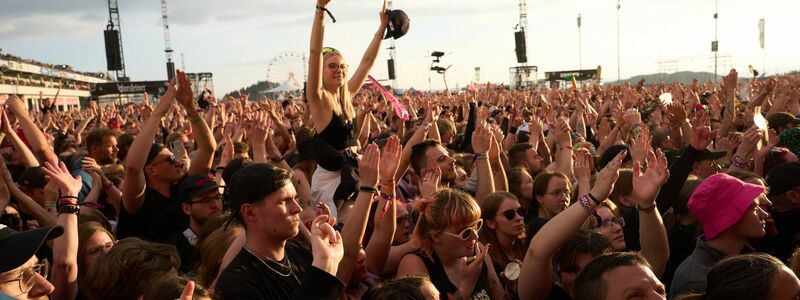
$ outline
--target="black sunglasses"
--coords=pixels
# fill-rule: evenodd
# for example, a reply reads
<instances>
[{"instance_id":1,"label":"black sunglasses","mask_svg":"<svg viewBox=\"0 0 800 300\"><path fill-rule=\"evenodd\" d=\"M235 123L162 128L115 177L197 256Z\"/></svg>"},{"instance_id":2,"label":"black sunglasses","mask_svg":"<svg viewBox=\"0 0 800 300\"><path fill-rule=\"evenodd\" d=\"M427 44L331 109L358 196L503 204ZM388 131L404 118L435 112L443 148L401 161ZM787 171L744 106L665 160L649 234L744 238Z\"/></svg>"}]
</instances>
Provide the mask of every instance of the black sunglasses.
<instances>
[{"instance_id":1,"label":"black sunglasses","mask_svg":"<svg viewBox=\"0 0 800 300\"><path fill-rule=\"evenodd\" d=\"M524 218L525 214L526 216L526 211L524 207L519 207L515 209L509 209L502 212L496 215L502 215L508 220L512 220L518 215Z\"/></svg>"}]
</instances>

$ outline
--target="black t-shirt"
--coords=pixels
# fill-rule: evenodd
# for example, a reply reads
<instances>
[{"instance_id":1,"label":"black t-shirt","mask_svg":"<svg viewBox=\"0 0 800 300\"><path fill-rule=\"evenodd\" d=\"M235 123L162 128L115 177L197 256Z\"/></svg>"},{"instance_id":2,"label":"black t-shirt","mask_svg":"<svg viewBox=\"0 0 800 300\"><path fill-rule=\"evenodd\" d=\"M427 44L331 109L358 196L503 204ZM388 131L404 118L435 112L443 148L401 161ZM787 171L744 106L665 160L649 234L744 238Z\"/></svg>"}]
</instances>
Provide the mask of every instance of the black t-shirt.
<instances>
[{"instance_id":1,"label":"black t-shirt","mask_svg":"<svg viewBox=\"0 0 800 300\"><path fill-rule=\"evenodd\" d=\"M432 283L440 293L440 299L445 300L449 299L458 292L458 287L450 281L444 268L435 252L429 257L421 251L412 253L421 259L425 265L430 279ZM477 281L473 289L470 299L490 299L491 292L488 286L488 268L484 263L483 265Z\"/></svg>"},{"instance_id":2,"label":"black t-shirt","mask_svg":"<svg viewBox=\"0 0 800 300\"><path fill-rule=\"evenodd\" d=\"M554 283L549 294L545 299L548 300L572 300L572 299L566 292L562 287Z\"/></svg>"},{"instance_id":3,"label":"black t-shirt","mask_svg":"<svg viewBox=\"0 0 800 300\"><path fill-rule=\"evenodd\" d=\"M177 232L166 238L165 243L170 244L175 246L180 257L181 261L181 265L179 271L184 274L194 271L197 261L198 252L196 247L190 244L190 243L186 236L184 235L184 231ZM188 230L192 229L185 229Z\"/></svg>"},{"instance_id":4,"label":"black t-shirt","mask_svg":"<svg viewBox=\"0 0 800 300\"><path fill-rule=\"evenodd\" d=\"M129 213L124 207L124 201L122 202L117 229L117 238L121 239L129 237L136 237L155 242L164 242L167 237L188 227L188 216L181 211L180 203L176 197L167 198L151 188L147 187L145 191L143 203L139 210L133 214ZM172 185L172 196L177 194L176 189L177 185Z\"/></svg>"},{"instance_id":5,"label":"black t-shirt","mask_svg":"<svg viewBox=\"0 0 800 300\"><path fill-rule=\"evenodd\" d=\"M525 221L526 225L526 236L527 242L529 245L532 239L538 232L548 221L548 220L536 216L529 218ZM535 214L537 212L532 212Z\"/></svg>"},{"instance_id":6,"label":"black t-shirt","mask_svg":"<svg viewBox=\"0 0 800 300\"><path fill-rule=\"evenodd\" d=\"M245 249L241 251L221 274L216 287L217 299L227 300L240 299L312 299L316 300L339 299L345 289L345 284L332 275L311 265L313 258L311 252L296 241L290 239L285 245L285 258L282 263L291 263L291 274L284 276L288 271L273 262L263 261Z\"/></svg>"}]
</instances>

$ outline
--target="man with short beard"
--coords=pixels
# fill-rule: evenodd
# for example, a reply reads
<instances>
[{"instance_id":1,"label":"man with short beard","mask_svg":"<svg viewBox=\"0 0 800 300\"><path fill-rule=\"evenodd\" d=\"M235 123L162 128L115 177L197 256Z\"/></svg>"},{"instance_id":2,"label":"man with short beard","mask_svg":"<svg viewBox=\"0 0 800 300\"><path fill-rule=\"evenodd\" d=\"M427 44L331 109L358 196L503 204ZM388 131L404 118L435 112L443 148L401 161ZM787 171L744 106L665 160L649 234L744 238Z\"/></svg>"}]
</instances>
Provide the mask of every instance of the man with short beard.
<instances>
[{"instance_id":1,"label":"man with short beard","mask_svg":"<svg viewBox=\"0 0 800 300\"><path fill-rule=\"evenodd\" d=\"M181 258L181 263L180 272L187 273L193 270L197 261L198 255L197 248L198 236L205 222L215 216L222 212L222 196L219 191L219 187L212 177L204 175L192 175L183 180L179 186L177 197L182 201L181 208L184 214L189 217L189 225L184 231L175 233L166 239L165 243L171 244L175 246Z\"/></svg>"}]
</instances>

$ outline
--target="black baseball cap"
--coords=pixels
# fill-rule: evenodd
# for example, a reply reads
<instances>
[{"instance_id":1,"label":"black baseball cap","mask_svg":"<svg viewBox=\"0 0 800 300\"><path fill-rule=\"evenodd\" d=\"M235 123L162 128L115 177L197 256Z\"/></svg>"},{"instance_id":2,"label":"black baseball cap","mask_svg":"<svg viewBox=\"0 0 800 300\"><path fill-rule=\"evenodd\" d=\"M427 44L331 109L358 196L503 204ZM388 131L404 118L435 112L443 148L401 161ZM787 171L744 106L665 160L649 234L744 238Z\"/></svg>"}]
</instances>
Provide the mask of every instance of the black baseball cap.
<instances>
[{"instance_id":1,"label":"black baseball cap","mask_svg":"<svg viewBox=\"0 0 800 300\"><path fill-rule=\"evenodd\" d=\"M766 176L766 182L769 188L769 192L768 196L772 197L781 195L791 190L800 185L800 162L791 162L789 163L785 163L774 166Z\"/></svg>"},{"instance_id":2,"label":"black baseball cap","mask_svg":"<svg viewBox=\"0 0 800 300\"><path fill-rule=\"evenodd\" d=\"M408 32L410 24L410 19L404 11L400 10L387 10L388 25L386 29L386 33L383 39L387 39L391 37L395 39L398 39L403 36Z\"/></svg>"},{"instance_id":3,"label":"black baseball cap","mask_svg":"<svg viewBox=\"0 0 800 300\"><path fill-rule=\"evenodd\" d=\"M241 220L239 212L242 205L248 203L256 203L276 191L291 183L291 174L287 171L280 168L272 164L264 163L254 163L243 167L234 174L227 186L226 192L230 203L231 211L231 218L228 223L234 218Z\"/></svg>"},{"instance_id":4,"label":"black baseball cap","mask_svg":"<svg viewBox=\"0 0 800 300\"><path fill-rule=\"evenodd\" d=\"M181 202L187 202L191 201L192 197L216 190L219 188L217 184L214 179L206 175L191 175L182 180L178 188L178 195Z\"/></svg>"},{"instance_id":5,"label":"black baseball cap","mask_svg":"<svg viewBox=\"0 0 800 300\"><path fill-rule=\"evenodd\" d=\"M21 266L31 259L44 243L44 242L61 236L65 230L59 225L46 226L36 229L19 232L0 223L0 249L2 249L2 259L0 259L0 273L8 272Z\"/></svg>"},{"instance_id":6,"label":"black baseball cap","mask_svg":"<svg viewBox=\"0 0 800 300\"><path fill-rule=\"evenodd\" d=\"M18 180L20 185L20 186L31 189L42 189L47 185L48 181L45 174L40 167L32 167L34 168L29 168L22 172Z\"/></svg>"}]
</instances>

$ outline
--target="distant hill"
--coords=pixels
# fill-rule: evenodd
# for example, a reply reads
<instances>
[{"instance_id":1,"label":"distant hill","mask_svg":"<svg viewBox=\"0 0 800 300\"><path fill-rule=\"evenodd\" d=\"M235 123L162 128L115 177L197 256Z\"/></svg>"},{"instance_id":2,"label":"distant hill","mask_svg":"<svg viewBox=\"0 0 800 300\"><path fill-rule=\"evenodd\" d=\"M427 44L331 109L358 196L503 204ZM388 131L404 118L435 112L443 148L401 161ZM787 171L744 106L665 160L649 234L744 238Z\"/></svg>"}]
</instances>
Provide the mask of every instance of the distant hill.
<instances>
[{"instance_id":1,"label":"distant hill","mask_svg":"<svg viewBox=\"0 0 800 300\"><path fill-rule=\"evenodd\" d=\"M255 100L260 99L261 95L266 91L275 87L279 85L279 83L264 81L258 81L258 82L247 87L244 87L233 91L225 95L224 97L231 97L238 98L240 94L239 92L246 94L250 94L250 99Z\"/></svg>"},{"instance_id":2,"label":"distant hill","mask_svg":"<svg viewBox=\"0 0 800 300\"><path fill-rule=\"evenodd\" d=\"M706 72L702 72L680 71L682 72L670 73L660 73L644 75L637 75L621 81L624 83L629 83L636 84L644 77L646 84L679 82L686 84L690 84L694 78L701 82L709 80L722 80L722 76L716 76L716 79L713 73ZM743 74L739 73L741 77Z\"/></svg>"}]
</instances>

